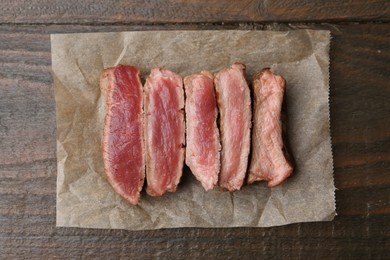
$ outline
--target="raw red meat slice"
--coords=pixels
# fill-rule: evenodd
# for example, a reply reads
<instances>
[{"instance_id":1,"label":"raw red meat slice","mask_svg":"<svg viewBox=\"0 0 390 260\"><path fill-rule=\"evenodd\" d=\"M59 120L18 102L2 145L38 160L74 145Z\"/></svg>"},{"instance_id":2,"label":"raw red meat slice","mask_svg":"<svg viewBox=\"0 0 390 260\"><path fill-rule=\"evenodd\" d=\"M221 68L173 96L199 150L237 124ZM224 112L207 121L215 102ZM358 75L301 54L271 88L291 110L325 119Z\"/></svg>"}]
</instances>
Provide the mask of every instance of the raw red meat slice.
<instances>
[{"instance_id":1,"label":"raw red meat slice","mask_svg":"<svg viewBox=\"0 0 390 260\"><path fill-rule=\"evenodd\" d=\"M182 175L182 171L184 160L185 129L184 118L184 94L182 78L178 75L168 70L153 68L145 84L145 107L146 119L145 131L146 153L147 151L146 164L147 193L152 196L160 196L168 191L172 192L176 191L179 182Z\"/></svg>"},{"instance_id":2,"label":"raw red meat slice","mask_svg":"<svg viewBox=\"0 0 390 260\"><path fill-rule=\"evenodd\" d=\"M139 70L133 66L127 66L119 65L116 67L108 68L102 72L100 83L101 89L105 99L106 110L102 145L103 149L103 157L105 170L108 180L116 192L132 204L136 205L139 200L141 191L144 181L145 164L144 155L143 132L143 108L142 86L139 75Z\"/></svg>"},{"instance_id":3,"label":"raw red meat slice","mask_svg":"<svg viewBox=\"0 0 390 260\"><path fill-rule=\"evenodd\" d=\"M222 149L221 152L221 169L219 177L219 186L227 190L232 191L240 189L244 181L247 169L250 146L251 110L251 100L249 88L245 78L245 65L240 63L235 63L229 68L223 69L216 74L214 81L217 95L217 99L220 115L220 129Z\"/></svg>"},{"instance_id":4,"label":"raw red meat slice","mask_svg":"<svg viewBox=\"0 0 390 260\"><path fill-rule=\"evenodd\" d=\"M279 75L275 75L267 68L255 74L253 81L253 87L255 100L254 105L254 122L252 138L252 155L248 179L248 183L263 180L268 181L268 186L271 187L277 186L293 173L293 168L283 141L282 134L282 106L285 89L285 79Z\"/></svg>"},{"instance_id":5,"label":"raw red meat slice","mask_svg":"<svg viewBox=\"0 0 390 260\"><path fill-rule=\"evenodd\" d=\"M189 167L194 175L199 180L206 191L213 189L217 183L220 166L220 149L219 132L216 121L218 114L214 89L213 77L211 73L207 71L203 71L199 74L195 74L188 76L184 79L186 98L186 104L185 108L186 114L186 163Z\"/></svg>"}]
</instances>

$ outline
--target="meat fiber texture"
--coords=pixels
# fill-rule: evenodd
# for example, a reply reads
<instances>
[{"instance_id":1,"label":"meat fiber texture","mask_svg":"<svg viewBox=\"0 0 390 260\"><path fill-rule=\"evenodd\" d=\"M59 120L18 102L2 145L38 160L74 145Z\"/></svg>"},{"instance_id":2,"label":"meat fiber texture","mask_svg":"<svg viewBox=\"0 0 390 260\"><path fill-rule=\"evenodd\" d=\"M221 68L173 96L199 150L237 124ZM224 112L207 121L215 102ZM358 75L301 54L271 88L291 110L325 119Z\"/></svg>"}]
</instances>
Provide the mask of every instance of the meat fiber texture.
<instances>
[{"instance_id":1,"label":"meat fiber texture","mask_svg":"<svg viewBox=\"0 0 390 260\"><path fill-rule=\"evenodd\" d=\"M119 65L116 67L108 68L102 72L100 82L101 89L106 101L106 111L102 143L104 167L109 182L115 191L132 204L137 204L139 200L141 191L144 181L145 161L144 157L143 128L143 109L142 86L139 75L139 70L133 66L127 66Z\"/></svg>"},{"instance_id":2,"label":"meat fiber texture","mask_svg":"<svg viewBox=\"0 0 390 260\"><path fill-rule=\"evenodd\" d=\"M286 147L283 141L282 134L282 107L285 90L285 81L283 77L278 75L274 75L269 69L264 69L255 74L252 85L254 94L254 121L252 137L252 155L248 179L248 184L262 180L268 181L268 187L276 187L292 174L293 170Z\"/></svg>"},{"instance_id":3,"label":"meat fiber texture","mask_svg":"<svg viewBox=\"0 0 390 260\"><path fill-rule=\"evenodd\" d=\"M189 167L194 175L201 183L203 187L206 191L213 189L217 183L220 169L220 146L219 131L217 125L217 118L218 114L213 79L213 75L207 71L203 71L199 74L195 74L185 77L184 81L186 98L185 113L186 111L186 163Z\"/></svg>"},{"instance_id":4,"label":"meat fiber texture","mask_svg":"<svg viewBox=\"0 0 390 260\"><path fill-rule=\"evenodd\" d=\"M240 190L243 184L246 175L250 148L251 108L251 100L249 88L245 78L245 65L240 63L234 63L231 67L220 70L215 76L214 82L217 95L217 99L220 115L220 129L222 149L221 152L221 168L219 178L219 186L223 189L231 191Z\"/></svg>"},{"instance_id":5,"label":"meat fiber texture","mask_svg":"<svg viewBox=\"0 0 390 260\"><path fill-rule=\"evenodd\" d=\"M182 170L184 162L185 133L184 112L184 94L182 77L168 70L154 68L146 81L144 89L145 101L145 113L146 117L145 122L146 162L147 193L152 196L160 196L168 192L175 192L182 176Z\"/></svg>"}]
</instances>

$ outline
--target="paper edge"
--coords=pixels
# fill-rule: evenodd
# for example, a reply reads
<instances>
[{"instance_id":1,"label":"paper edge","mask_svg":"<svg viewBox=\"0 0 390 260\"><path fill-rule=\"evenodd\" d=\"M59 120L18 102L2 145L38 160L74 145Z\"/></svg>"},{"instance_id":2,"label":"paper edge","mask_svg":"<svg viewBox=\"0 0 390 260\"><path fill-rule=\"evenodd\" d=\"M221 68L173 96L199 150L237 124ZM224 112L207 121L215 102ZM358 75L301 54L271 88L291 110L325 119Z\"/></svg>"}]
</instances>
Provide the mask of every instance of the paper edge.
<instances>
[{"instance_id":1,"label":"paper edge","mask_svg":"<svg viewBox=\"0 0 390 260\"><path fill-rule=\"evenodd\" d=\"M334 214L331 218L330 221L334 220L335 216L337 216L336 193L337 188L336 187L335 183L334 168L334 159L332 141L331 121L331 117L330 96L331 85L330 84L330 72L331 56L330 58L332 43L332 37L333 39L331 32L327 29L329 42L327 50L328 54L328 60L329 58L328 65L328 83L327 81L328 87L328 121L329 141L330 150L331 170L334 191L333 192L333 208Z\"/></svg>"},{"instance_id":2,"label":"paper edge","mask_svg":"<svg viewBox=\"0 0 390 260\"><path fill-rule=\"evenodd\" d=\"M112 227L108 228L104 227L91 227L83 226L81 227L73 224L63 223L62 224L56 223L56 227L61 228L68 228L89 229L112 230L116 230L139 231L154 231L158 230L181 229L188 229L192 228L203 229L221 229L244 228L250 228L267 229L272 228L283 227L291 225L310 223L332 222L333 218L331 219L323 219L304 221L294 221L289 223L272 225L256 226L239 225L235 226L195 226L191 225L181 226L170 227L150 228L144 228L134 229L122 228Z\"/></svg>"},{"instance_id":3,"label":"paper edge","mask_svg":"<svg viewBox=\"0 0 390 260\"><path fill-rule=\"evenodd\" d=\"M64 178L64 174L59 168L59 141L58 120L58 113L56 95L57 97L56 92L58 91L55 83L55 72L53 68L53 66L55 59L54 59L52 51L53 47L53 43L55 36L55 34L50 34L50 44L51 52L50 50L51 68L51 74L53 87L55 106L55 123L56 129L55 127L56 133L56 203L55 207L56 215L55 225L56 227L60 227L61 225L59 219L59 195L60 181Z\"/></svg>"}]
</instances>

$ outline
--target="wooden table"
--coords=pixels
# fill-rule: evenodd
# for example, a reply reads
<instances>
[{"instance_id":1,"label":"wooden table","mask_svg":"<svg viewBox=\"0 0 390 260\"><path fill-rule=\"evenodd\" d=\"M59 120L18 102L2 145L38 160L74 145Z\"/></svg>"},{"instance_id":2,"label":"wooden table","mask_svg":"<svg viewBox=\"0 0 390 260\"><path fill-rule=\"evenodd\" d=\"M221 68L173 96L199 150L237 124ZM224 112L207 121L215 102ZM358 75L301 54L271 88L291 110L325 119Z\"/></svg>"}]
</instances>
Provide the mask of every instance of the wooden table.
<instances>
[{"instance_id":1,"label":"wooden table","mask_svg":"<svg viewBox=\"0 0 390 260\"><path fill-rule=\"evenodd\" d=\"M321 1L294 0L254 1L249 0L155 1L115 1L81 0L77 1L13 0L0 0L0 258L114 258L124 257L144 259L151 258L243 258L247 259L290 258L390 258L390 49L390 2L385 0ZM306 223L270 228L244 228L210 229L185 228L147 231L104 230L55 227L56 187L56 145L55 104L51 72L50 33L91 32L140 30L209 29L278 29L287 27L300 28L329 29L332 33L330 77L330 104L335 184L338 215L333 222Z\"/></svg>"}]
</instances>

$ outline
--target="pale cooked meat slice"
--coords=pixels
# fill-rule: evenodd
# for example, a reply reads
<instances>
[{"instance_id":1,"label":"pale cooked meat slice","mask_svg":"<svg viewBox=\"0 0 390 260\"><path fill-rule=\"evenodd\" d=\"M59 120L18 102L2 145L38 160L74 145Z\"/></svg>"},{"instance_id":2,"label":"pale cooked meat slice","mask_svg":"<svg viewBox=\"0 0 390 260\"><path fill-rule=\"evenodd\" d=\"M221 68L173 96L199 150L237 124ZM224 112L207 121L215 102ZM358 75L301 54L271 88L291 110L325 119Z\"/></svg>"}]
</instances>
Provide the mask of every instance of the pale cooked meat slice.
<instances>
[{"instance_id":1,"label":"pale cooked meat slice","mask_svg":"<svg viewBox=\"0 0 390 260\"><path fill-rule=\"evenodd\" d=\"M184 116L184 94L182 78L178 75L168 70L158 68L154 68L146 81L144 90L145 106L145 127L146 161L147 193L152 196L161 196L167 192L175 192L182 176L182 170L184 162L185 127Z\"/></svg>"},{"instance_id":2,"label":"pale cooked meat slice","mask_svg":"<svg viewBox=\"0 0 390 260\"><path fill-rule=\"evenodd\" d=\"M220 116L220 127L221 143L222 147L221 152L221 169L219 177L219 186L223 189L231 191L238 190L242 187L246 174L248 162L248 157L250 149L251 108L251 103L250 90L245 78L245 65L240 63L235 63L229 68L223 69L216 74L214 79Z\"/></svg>"},{"instance_id":3,"label":"pale cooked meat slice","mask_svg":"<svg viewBox=\"0 0 390 260\"><path fill-rule=\"evenodd\" d=\"M100 85L102 93L105 98L105 117L102 146L103 150L103 157L105 172L110 183L116 192L132 204L137 204L139 200L141 191L144 181L145 172L143 120L143 105L142 86L139 75L139 70L133 66L118 65L118 66L106 69L101 73Z\"/></svg>"},{"instance_id":4,"label":"pale cooked meat slice","mask_svg":"<svg viewBox=\"0 0 390 260\"><path fill-rule=\"evenodd\" d=\"M254 122L252 138L252 156L249 170L248 183L264 180L268 182L268 187L274 187L282 183L288 177L292 174L293 170L292 164L289 160L289 155L283 141L282 122L281 118L282 114L282 107L285 89L285 81L283 77L273 73L267 68L256 73L253 80L254 102Z\"/></svg>"},{"instance_id":5,"label":"pale cooked meat slice","mask_svg":"<svg viewBox=\"0 0 390 260\"><path fill-rule=\"evenodd\" d=\"M195 74L185 77L184 82L186 98L185 110L186 114L186 163L189 167L194 175L201 183L203 187L206 191L213 189L217 183L220 167L220 148L219 131L217 125L217 119L218 113L212 73L203 70L200 74Z\"/></svg>"}]
</instances>

